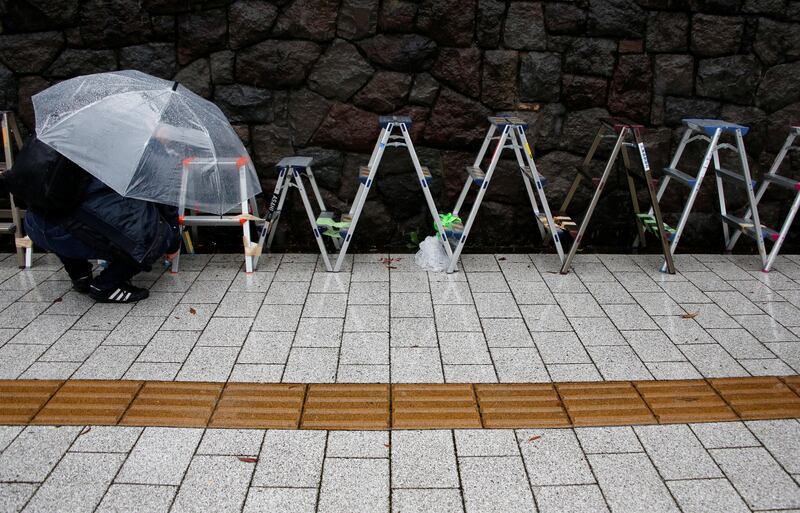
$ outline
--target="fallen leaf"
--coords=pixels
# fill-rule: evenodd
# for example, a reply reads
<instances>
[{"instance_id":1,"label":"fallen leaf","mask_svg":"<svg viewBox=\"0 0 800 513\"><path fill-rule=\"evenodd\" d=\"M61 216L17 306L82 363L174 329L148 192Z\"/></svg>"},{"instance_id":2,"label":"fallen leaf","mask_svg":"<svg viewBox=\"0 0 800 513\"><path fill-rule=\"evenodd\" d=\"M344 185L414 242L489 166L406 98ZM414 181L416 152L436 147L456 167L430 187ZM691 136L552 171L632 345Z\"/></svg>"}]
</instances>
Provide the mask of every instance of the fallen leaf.
<instances>
[{"instance_id":1,"label":"fallen leaf","mask_svg":"<svg viewBox=\"0 0 800 513\"><path fill-rule=\"evenodd\" d=\"M86 434L90 432L91 430L91 426L86 426L79 432L78 437Z\"/></svg>"},{"instance_id":2,"label":"fallen leaf","mask_svg":"<svg viewBox=\"0 0 800 513\"><path fill-rule=\"evenodd\" d=\"M387 448L391 448L391 444L390 443L386 443L383 445Z\"/></svg>"},{"instance_id":3,"label":"fallen leaf","mask_svg":"<svg viewBox=\"0 0 800 513\"><path fill-rule=\"evenodd\" d=\"M53 303L59 303L63 301L63 299L62 297L58 297L53 300Z\"/></svg>"},{"instance_id":4,"label":"fallen leaf","mask_svg":"<svg viewBox=\"0 0 800 513\"><path fill-rule=\"evenodd\" d=\"M498 260L500 261L504 261L508 259L505 257L499 257Z\"/></svg>"},{"instance_id":5,"label":"fallen leaf","mask_svg":"<svg viewBox=\"0 0 800 513\"><path fill-rule=\"evenodd\" d=\"M392 266L390 265L386 267L391 270L396 270L397 268L396 266Z\"/></svg>"},{"instance_id":6,"label":"fallen leaf","mask_svg":"<svg viewBox=\"0 0 800 513\"><path fill-rule=\"evenodd\" d=\"M243 456L239 456L237 460L247 463L257 463L259 458L255 457Z\"/></svg>"},{"instance_id":7,"label":"fallen leaf","mask_svg":"<svg viewBox=\"0 0 800 513\"><path fill-rule=\"evenodd\" d=\"M539 435L533 435L535 436L531 436L528 440L529 444L531 442L533 442L541 438L541 436Z\"/></svg>"},{"instance_id":8,"label":"fallen leaf","mask_svg":"<svg viewBox=\"0 0 800 513\"><path fill-rule=\"evenodd\" d=\"M684 319L693 319L699 315L699 310L698 312L688 313L683 314L681 317Z\"/></svg>"},{"instance_id":9,"label":"fallen leaf","mask_svg":"<svg viewBox=\"0 0 800 513\"><path fill-rule=\"evenodd\" d=\"M196 315L197 311L195 308L191 307L189 309L190 314L195 315Z\"/></svg>"}]
</instances>

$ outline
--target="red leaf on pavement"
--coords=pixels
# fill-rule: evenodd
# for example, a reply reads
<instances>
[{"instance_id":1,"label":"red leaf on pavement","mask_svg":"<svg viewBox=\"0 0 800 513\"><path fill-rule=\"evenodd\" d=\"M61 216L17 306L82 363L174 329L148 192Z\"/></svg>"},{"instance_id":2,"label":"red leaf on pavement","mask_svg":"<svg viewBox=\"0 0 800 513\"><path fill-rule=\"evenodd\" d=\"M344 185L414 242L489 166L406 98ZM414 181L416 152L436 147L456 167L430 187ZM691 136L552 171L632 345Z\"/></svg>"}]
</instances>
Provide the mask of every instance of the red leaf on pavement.
<instances>
[{"instance_id":1,"label":"red leaf on pavement","mask_svg":"<svg viewBox=\"0 0 800 513\"><path fill-rule=\"evenodd\" d=\"M190 314L195 315L196 315L197 312L195 308L191 307L189 309Z\"/></svg>"},{"instance_id":2,"label":"red leaf on pavement","mask_svg":"<svg viewBox=\"0 0 800 513\"><path fill-rule=\"evenodd\" d=\"M529 444L531 442L533 442L541 438L541 436L537 435L533 435L535 436L531 436L528 440Z\"/></svg>"},{"instance_id":3,"label":"red leaf on pavement","mask_svg":"<svg viewBox=\"0 0 800 513\"><path fill-rule=\"evenodd\" d=\"M91 431L91 427L90 426L86 426L79 432L78 437L86 434L90 432Z\"/></svg>"},{"instance_id":4,"label":"red leaf on pavement","mask_svg":"<svg viewBox=\"0 0 800 513\"><path fill-rule=\"evenodd\" d=\"M248 463L256 463L259 459L256 457L243 456L239 456L237 460Z\"/></svg>"},{"instance_id":5,"label":"red leaf on pavement","mask_svg":"<svg viewBox=\"0 0 800 513\"><path fill-rule=\"evenodd\" d=\"M63 299L62 297L58 297L53 300L53 303L59 303L63 301Z\"/></svg>"},{"instance_id":6,"label":"red leaf on pavement","mask_svg":"<svg viewBox=\"0 0 800 513\"><path fill-rule=\"evenodd\" d=\"M681 317L684 319L693 319L699 315L699 310L698 312L688 313L683 314Z\"/></svg>"}]
</instances>

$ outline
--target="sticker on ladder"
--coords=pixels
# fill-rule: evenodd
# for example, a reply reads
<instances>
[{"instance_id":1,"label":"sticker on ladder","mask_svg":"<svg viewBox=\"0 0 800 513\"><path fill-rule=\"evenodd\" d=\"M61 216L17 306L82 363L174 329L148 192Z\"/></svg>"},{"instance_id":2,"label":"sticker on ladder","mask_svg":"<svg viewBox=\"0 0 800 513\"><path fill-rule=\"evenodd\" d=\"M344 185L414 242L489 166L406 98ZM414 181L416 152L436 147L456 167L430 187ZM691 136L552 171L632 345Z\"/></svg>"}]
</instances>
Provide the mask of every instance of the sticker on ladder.
<instances>
[{"instance_id":1,"label":"sticker on ladder","mask_svg":"<svg viewBox=\"0 0 800 513\"><path fill-rule=\"evenodd\" d=\"M645 147L643 143L639 142L638 145L639 150L644 168L644 171L649 171L650 169L649 162L645 151Z\"/></svg>"}]
</instances>

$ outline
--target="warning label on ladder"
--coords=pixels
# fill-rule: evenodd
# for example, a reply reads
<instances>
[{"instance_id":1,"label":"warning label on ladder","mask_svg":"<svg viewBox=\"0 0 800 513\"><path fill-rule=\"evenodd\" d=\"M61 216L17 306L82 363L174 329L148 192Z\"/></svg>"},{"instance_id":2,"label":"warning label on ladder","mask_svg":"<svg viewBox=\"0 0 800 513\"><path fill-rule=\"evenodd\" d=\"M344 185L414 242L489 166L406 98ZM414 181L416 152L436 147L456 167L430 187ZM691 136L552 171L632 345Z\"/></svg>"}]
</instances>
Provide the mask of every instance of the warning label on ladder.
<instances>
[{"instance_id":1,"label":"warning label on ladder","mask_svg":"<svg viewBox=\"0 0 800 513\"><path fill-rule=\"evenodd\" d=\"M644 171L649 171L650 169L649 162L645 151L645 147L643 143L639 142L638 145L639 150L644 168Z\"/></svg>"}]
</instances>

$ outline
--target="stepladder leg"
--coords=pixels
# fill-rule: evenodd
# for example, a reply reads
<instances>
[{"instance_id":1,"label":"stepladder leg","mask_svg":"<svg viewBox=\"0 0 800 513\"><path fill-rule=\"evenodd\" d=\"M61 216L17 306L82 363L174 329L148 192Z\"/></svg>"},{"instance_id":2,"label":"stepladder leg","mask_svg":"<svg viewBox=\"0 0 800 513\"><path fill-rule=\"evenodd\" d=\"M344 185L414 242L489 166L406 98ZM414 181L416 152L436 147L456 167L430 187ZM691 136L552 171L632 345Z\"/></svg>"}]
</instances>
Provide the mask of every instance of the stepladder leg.
<instances>
[{"instance_id":1,"label":"stepladder leg","mask_svg":"<svg viewBox=\"0 0 800 513\"><path fill-rule=\"evenodd\" d=\"M565 274L569 272L573 260L579 248L581 243L603 191L606 182L615 164L626 135L628 128L622 128L611 155L602 174L591 201L583 218L574 241L573 242L569 252L563 262L560 273Z\"/></svg>"}]
</instances>

